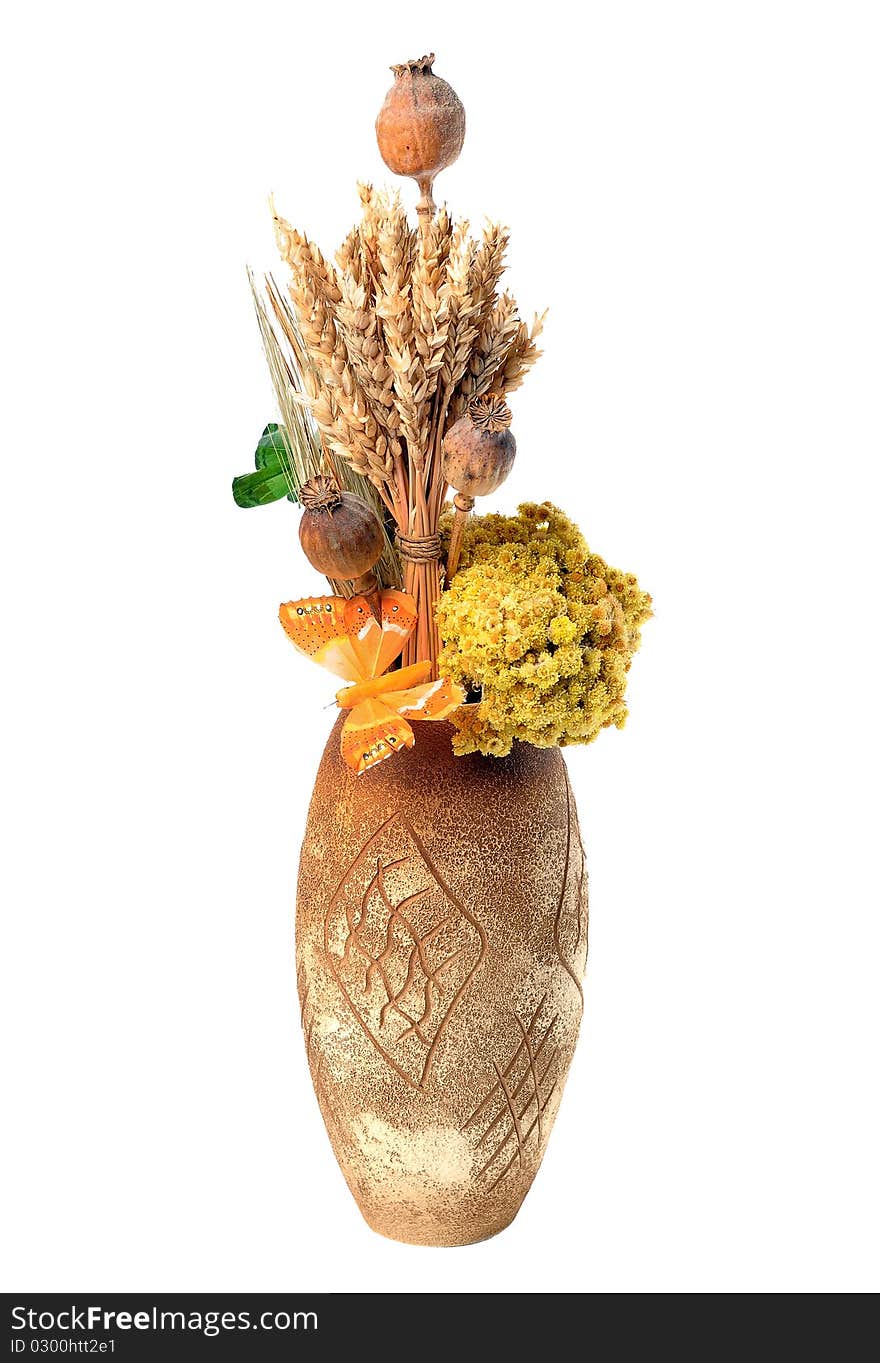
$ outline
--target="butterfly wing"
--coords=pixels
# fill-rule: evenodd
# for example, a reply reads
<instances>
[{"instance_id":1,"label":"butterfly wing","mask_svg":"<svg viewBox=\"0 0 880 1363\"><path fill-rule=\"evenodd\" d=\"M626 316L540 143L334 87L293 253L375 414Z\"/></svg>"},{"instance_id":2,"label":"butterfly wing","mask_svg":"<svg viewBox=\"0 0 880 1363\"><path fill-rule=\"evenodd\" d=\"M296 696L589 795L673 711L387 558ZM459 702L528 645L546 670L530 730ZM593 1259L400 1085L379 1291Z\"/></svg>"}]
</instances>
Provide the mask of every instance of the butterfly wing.
<instances>
[{"instance_id":1,"label":"butterfly wing","mask_svg":"<svg viewBox=\"0 0 880 1363\"><path fill-rule=\"evenodd\" d=\"M419 720L439 720L445 718L462 705L466 696L461 686L447 677L401 691L384 693L381 699L396 714Z\"/></svg>"},{"instance_id":2,"label":"butterfly wing","mask_svg":"<svg viewBox=\"0 0 880 1363\"><path fill-rule=\"evenodd\" d=\"M405 747L412 747L416 739L409 724L385 704L383 699L372 698L361 702L348 712L341 732L341 752L344 760L351 769L360 774Z\"/></svg>"},{"instance_id":3,"label":"butterfly wing","mask_svg":"<svg viewBox=\"0 0 880 1363\"><path fill-rule=\"evenodd\" d=\"M333 596L301 599L283 604L279 612L281 623L291 641L298 650L348 682L366 681L382 674L399 655L416 623L417 616L412 598L397 590L388 590L381 595L381 625L375 618L365 597L357 596L349 599Z\"/></svg>"},{"instance_id":4,"label":"butterfly wing","mask_svg":"<svg viewBox=\"0 0 880 1363\"><path fill-rule=\"evenodd\" d=\"M352 641L350 626L347 618L350 602L341 597L328 596L297 600L282 604L279 610L280 621L290 640L299 651L346 681L353 682L366 680L370 674L363 671L362 660Z\"/></svg>"},{"instance_id":5,"label":"butterfly wing","mask_svg":"<svg viewBox=\"0 0 880 1363\"><path fill-rule=\"evenodd\" d=\"M346 629L365 677L373 678L383 674L401 652L417 621L417 615L413 599L404 593L396 590L386 590L381 595L381 625L376 619L365 596L355 596L347 602L345 611Z\"/></svg>"},{"instance_id":6,"label":"butterfly wing","mask_svg":"<svg viewBox=\"0 0 880 1363\"><path fill-rule=\"evenodd\" d=\"M388 590L382 593L381 603L382 631L374 676L382 675L398 657L416 626L418 617L414 599L406 593L395 590Z\"/></svg>"}]
</instances>

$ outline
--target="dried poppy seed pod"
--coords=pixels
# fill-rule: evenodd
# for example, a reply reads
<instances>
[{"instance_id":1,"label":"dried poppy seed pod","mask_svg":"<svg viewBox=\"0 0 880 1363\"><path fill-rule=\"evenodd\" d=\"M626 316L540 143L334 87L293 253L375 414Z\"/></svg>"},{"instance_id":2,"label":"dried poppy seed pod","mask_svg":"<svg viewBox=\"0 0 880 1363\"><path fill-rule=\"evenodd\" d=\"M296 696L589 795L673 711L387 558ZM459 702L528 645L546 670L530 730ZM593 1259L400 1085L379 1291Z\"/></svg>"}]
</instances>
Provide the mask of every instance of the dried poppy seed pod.
<instances>
[{"instance_id":1,"label":"dried poppy seed pod","mask_svg":"<svg viewBox=\"0 0 880 1363\"><path fill-rule=\"evenodd\" d=\"M459 97L447 82L433 73L434 53L393 67L395 80L385 99L376 121L376 134L380 152L385 163L394 173L416 179L422 196L417 207L423 230L434 214L433 182L437 174L456 160L462 148L465 131L465 111Z\"/></svg>"},{"instance_id":2,"label":"dried poppy seed pod","mask_svg":"<svg viewBox=\"0 0 880 1363\"><path fill-rule=\"evenodd\" d=\"M464 526L477 496L489 495L503 483L512 468L516 452L516 441L510 429L511 412L499 394L490 394L470 402L466 415L459 419L445 435L442 445L442 464L445 481L458 492L454 500L455 512L447 560L447 581L457 570Z\"/></svg>"},{"instance_id":3,"label":"dried poppy seed pod","mask_svg":"<svg viewBox=\"0 0 880 1363\"><path fill-rule=\"evenodd\" d=\"M442 443L443 472L447 482L459 492L470 497L484 496L494 492L504 481L512 468L516 451L516 441L510 429L512 417L508 406L499 394L489 394L471 401L466 412L447 432Z\"/></svg>"},{"instance_id":4,"label":"dried poppy seed pod","mask_svg":"<svg viewBox=\"0 0 880 1363\"><path fill-rule=\"evenodd\" d=\"M312 566L329 578L353 581L356 592L373 598L377 590L377 581L372 569L382 555L384 544L382 528L377 515L365 500L347 491L341 491L330 477L319 475L304 484L299 492L303 511L299 532L301 547Z\"/></svg>"}]
</instances>

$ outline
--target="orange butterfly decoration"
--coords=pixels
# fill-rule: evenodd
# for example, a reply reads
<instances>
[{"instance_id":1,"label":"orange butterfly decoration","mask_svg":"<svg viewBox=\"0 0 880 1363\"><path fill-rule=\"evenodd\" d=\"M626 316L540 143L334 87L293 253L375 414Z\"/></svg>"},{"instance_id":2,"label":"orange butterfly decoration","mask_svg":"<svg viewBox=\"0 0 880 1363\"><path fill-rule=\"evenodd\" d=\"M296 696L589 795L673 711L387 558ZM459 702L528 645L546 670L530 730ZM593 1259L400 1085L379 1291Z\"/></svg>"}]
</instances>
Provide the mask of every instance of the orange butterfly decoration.
<instances>
[{"instance_id":1,"label":"orange butterfly decoration","mask_svg":"<svg viewBox=\"0 0 880 1363\"><path fill-rule=\"evenodd\" d=\"M430 681L431 664L423 661L382 676L399 655L418 621L412 597L395 589L381 592L379 622L365 597L314 597L282 604L279 611L281 623L292 643L301 652L350 684L336 693L337 704L348 712L341 733L341 753L346 763L359 774L415 742L414 732L406 717L418 720L442 720L465 701L462 688L447 678Z\"/></svg>"}]
</instances>

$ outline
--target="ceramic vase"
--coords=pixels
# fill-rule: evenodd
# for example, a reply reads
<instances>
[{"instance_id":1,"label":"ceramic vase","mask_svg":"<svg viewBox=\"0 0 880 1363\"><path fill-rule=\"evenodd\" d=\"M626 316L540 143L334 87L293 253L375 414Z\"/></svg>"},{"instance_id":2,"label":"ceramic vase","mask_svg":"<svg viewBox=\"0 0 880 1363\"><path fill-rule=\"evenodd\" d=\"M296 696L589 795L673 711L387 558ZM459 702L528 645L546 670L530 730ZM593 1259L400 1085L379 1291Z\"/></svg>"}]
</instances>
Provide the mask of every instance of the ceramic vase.
<instances>
[{"instance_id":1,"label":"ceramic vase","mask_svg":"<svg viewBox=\"0 0 880 1363\"><path fill-rule=\"evenodd\" d=\"M508 758L454 757L447 723L417 723L416 746L356 777L339 756L339 721L330 736L318 772L301 856L297 906L297 971L303 1027L314 1088L338 1163L367 1223L380 1234L415 1245L454 1246L481 1241L512 1222L539 1168L557 1113L580 1026L587 947L587 889L578 819L561 751L518 744Z\"/></svg>"}]
</instances>

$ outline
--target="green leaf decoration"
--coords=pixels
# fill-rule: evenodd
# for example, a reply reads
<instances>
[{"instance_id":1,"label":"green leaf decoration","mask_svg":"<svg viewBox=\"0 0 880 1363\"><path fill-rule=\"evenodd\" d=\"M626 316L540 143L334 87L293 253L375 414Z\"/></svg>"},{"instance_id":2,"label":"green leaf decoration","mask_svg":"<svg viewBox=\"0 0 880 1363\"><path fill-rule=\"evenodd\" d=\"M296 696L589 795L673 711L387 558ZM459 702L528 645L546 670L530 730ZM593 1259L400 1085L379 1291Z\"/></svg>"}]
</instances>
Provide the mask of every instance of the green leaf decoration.
<instances>
[{"instance_id":1,"label":"green leaf decoration","mask_svg":"<svg viewBox=\"0 0 880 1363\"><path fill-rule=\"evenodd\" d=\"M263 431L255 451L255 465L257 469L270 469L275 472L283 472L287 454L285 429L277 423L269 423Z\"/></svg>"},{"instance_id":2,"label":"green leaf decoration","mask_svg":"<svg viewBox=\"0 0 880 1363\"><path fill-rule=\"evenodd\" d=\"M244 508L266 505L286 497L291 501L295 501L290 473L290 462L286 428L274 422L268 424L263 431L255 451L255 472L234 478L232 484L233 497L237 505Z\"/></svg>"},{"instance_id":3,"label":"green leaf decoration","mask_svg":"<svg viewBox=\"0 0 880 1363\"><path fill-rule=\"evenodd\" d=\"M232 484L233 497L239 507L248 508L265 505L274 502L290 495L287 481L283 473L274 473L262 468L254 472L234 478Z\"/></svg>"}]
</instances>

